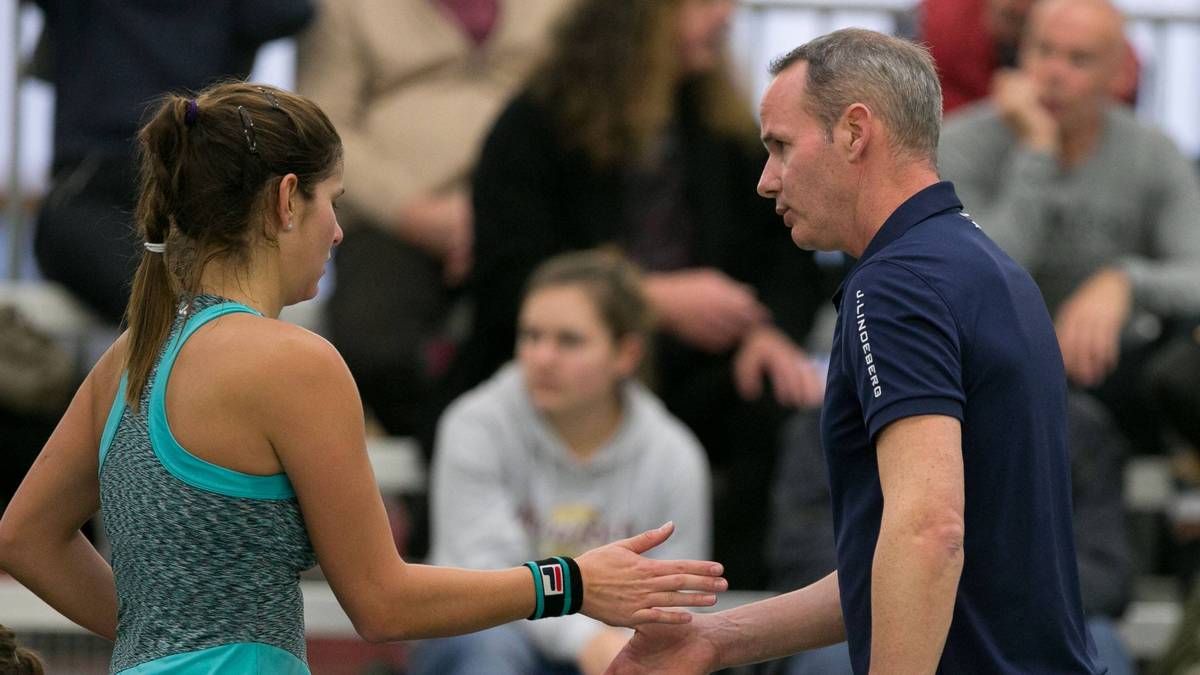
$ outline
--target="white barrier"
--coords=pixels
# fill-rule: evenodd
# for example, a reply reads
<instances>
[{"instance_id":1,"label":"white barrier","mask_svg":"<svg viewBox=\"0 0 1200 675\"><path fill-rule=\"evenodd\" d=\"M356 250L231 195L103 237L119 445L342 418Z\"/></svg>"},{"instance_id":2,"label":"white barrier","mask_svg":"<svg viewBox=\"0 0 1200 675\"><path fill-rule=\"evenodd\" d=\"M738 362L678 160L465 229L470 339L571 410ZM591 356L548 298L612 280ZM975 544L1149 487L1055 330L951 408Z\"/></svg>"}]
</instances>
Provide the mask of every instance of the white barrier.
<instances>
[{"instance_id":1,"label":"white barrier","mask_svg":"<svg viewBox=\"0 0 1200 675\"><path fill-rule=\"evenodd\" d=\"M1131 605L1120 625L1121 635L1134 657L1142 659L1152 658L1162 653L1182 616L1182 609L1178 602L1158 601L1139 601ZM84 633L84 630L48 606L38 597L10 578L0 578L0 623L19 633ZM310 638L357 638L352 624L325 581L302 581L306 635ZM772 597L770 592L732 591L720 595L718 606L696 611L717 611Z\"/></svg>"}]
</instances>

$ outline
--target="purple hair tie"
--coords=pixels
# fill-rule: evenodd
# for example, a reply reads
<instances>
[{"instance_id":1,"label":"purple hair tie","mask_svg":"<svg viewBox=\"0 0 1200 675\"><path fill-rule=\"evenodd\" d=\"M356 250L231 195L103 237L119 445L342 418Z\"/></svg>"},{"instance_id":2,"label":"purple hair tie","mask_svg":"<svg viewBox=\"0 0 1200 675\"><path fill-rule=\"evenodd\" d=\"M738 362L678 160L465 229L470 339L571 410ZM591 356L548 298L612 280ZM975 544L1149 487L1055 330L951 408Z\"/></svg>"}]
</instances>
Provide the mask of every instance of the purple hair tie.
<instances>
[{"instance_id":1,"label":"purple hair tie","mask_svg":"<svg viewBox=\"0 0 1200 675\"><path fill-rule=\"evenodd\" d=\"M199 111L198 102L194 99L188 101L184 121L187 126L192 126L196 123Z\"/></svg>"}]
</instances>

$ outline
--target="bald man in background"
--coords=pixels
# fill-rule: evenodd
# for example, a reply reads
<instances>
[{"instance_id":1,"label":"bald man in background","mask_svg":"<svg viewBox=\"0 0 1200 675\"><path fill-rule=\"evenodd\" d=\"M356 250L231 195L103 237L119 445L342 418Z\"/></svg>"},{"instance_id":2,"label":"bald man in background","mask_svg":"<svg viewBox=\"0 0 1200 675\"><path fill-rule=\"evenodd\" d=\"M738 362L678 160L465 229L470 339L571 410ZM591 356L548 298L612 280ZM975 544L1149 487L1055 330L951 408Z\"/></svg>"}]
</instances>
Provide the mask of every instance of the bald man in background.
<instances>
[{"instance_id":1,"label":"bald man in background","mask_svg":"<svg viewBox=\"0 0 1200 675\"><path fill-rule=\"evenodd\" d=\"M938 66L939 78L943 89L944 111L947 115L990 95L995 77L1016 66L1020 41L1026 27L1030 13L1037 0L921 0L916 13L916 39L927 45ZM1112 82L1111 95L1126 103L1134 103L1137 94L1139 62L1131 46L1126 39L1123 43L1123 57L1120 76Z\"/></svg>"},{"instance_id":2,"label":"bald man in background","mask_svg":"<svg viewBox=\"0 0 1200 675\"><path fill-rule=\"evenodd\" d=\"M942 176L954 182L965 205L994 241L1031 272L1040 287L1054 319L1068 377L1076 386L1091 390L1109 405L1122 427L1140 447L1153 446L1157 431L1146 423L1145 407L1134 398L1142 364L1148 358L1156 338L1130 329L1147 323L1132 320L1143 315L1163 320L1200 314L1200 188L1190 164L1163 133L1141 122L1109 96L1114 82L1122 76L1123 17L1107 0L1043 0L1034 6L1020 54L1020 68L997 78L990 98L947 120L938 153Z\"/></svg>"}]
</instances>

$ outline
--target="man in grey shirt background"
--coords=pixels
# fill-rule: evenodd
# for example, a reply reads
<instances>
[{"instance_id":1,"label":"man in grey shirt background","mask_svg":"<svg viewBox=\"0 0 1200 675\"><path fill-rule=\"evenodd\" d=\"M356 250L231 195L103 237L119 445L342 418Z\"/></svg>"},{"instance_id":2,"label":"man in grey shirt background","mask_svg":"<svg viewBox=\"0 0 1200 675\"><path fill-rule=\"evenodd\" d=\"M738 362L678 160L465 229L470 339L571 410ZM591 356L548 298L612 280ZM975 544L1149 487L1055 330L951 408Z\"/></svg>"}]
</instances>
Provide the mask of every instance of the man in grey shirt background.
<instances>
[{"instance_id":1,"label":"man in grey shirt background","mask_svg":"<svg viewBox=\"0 0 1200 675\"><path fill-rule=\"evenodd\" d=\"M1200 316L1200 184L1190 163L1164 134L1137 119L1109 93L1120 68L1123 18L1107 0L1044 0L1035 7L1021 50L1020 68L998 74L990 99L947 119L939 149L939 167L944 178L953 181L966 207L992 239L1031 272L1041 289L1054 320L1068 376L1075 385L1096 390L1118 417L1142 416L1142 406L1119 400L1135 390L1140 364L1162 321Z\"/></svg>"}]
</instances>

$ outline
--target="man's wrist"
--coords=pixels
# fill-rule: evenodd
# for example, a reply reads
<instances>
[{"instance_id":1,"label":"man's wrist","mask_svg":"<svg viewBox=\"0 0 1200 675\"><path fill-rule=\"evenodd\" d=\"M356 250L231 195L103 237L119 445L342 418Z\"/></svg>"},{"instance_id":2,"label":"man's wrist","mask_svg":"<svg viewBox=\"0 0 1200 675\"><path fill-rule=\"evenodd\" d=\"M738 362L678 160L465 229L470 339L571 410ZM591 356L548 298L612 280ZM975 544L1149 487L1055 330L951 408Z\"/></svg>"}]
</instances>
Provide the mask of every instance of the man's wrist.
<instances>
[{"instance_id":1,"label":"man's wrist","mask_svg":"<svg viewBox=\"0 0 1200 675\"><path fill-rule=\"evenodd\" d=\"M698 622L701 638L713 646L713 660L711 664L712 670L721 670L734 667L756 660L751 656L741 660L738 650L738 646L745 647L749 642L739 632L735 621L723 611L694 617L694 621Z\"/></svg>"},{"instance_id":2,"label":"man's wrist","mask_svg":"<svg viewBox=\"0 0 1200 675\"><path fill-rule=\"evenodd\" d=\"M791 339L775 325L769 321L763 321L750 326L743 335L740 343L744 347L756 341L780 341L791 347L796 347L792 343Z\"/></svg>"}]
</instances>

